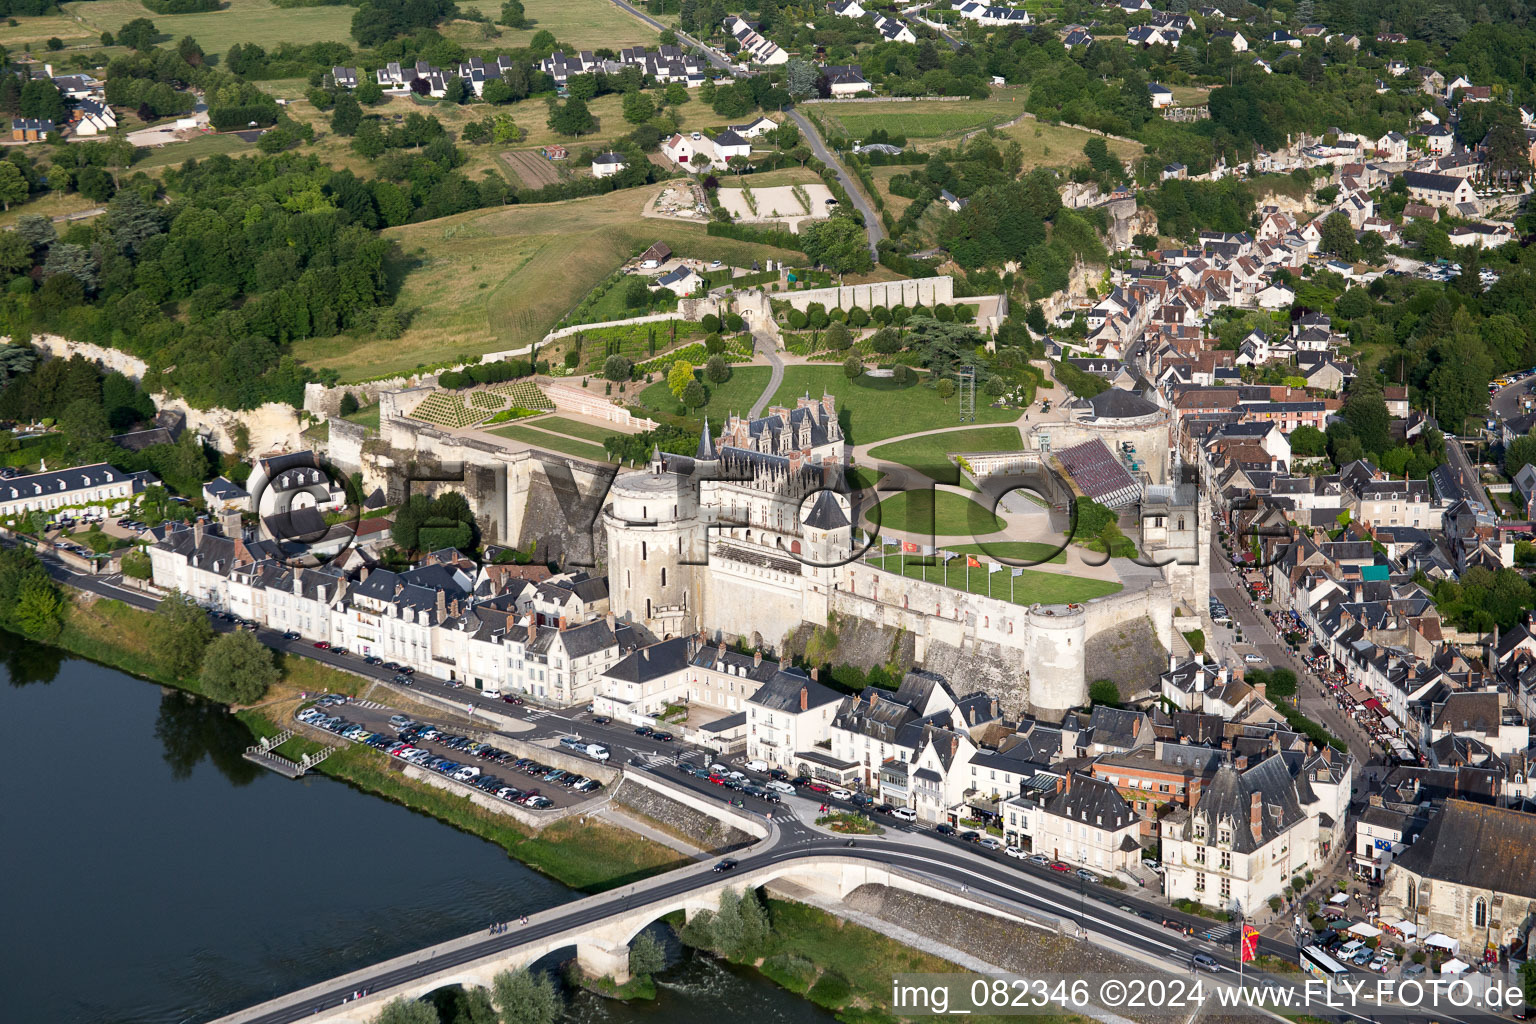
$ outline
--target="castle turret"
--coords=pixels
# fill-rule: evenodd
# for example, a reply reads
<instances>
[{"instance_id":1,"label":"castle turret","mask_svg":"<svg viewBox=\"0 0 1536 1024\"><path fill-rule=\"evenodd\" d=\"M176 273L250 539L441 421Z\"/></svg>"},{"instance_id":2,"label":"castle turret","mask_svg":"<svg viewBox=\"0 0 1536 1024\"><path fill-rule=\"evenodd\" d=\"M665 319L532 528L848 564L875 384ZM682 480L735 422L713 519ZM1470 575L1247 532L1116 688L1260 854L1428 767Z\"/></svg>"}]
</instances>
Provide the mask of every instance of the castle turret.
<instances>
[{"instance_id":1,"label":"castle turret","mask_svg":"<svg viewBox=\"0 0 1536 1024\"><path fill-rule=\"evenodd\" d=\"M706 416L695 456L696 461L703 462L715 462L720 459L711 432L708 417Z\"/></svg>"},{"instance_id":2,"label":"castle turret","mask_svg":"<svg viewBox=\"0 0 1536 1024\"><path fill-rule=\"evenodd\" d=\"M693 589L694 566L703 563L698 512L698 488L690 477L668 471L659 453L654 454L652 471L621 474L612 484L602 521L607 534L610 599L613 612L627 621L641 623L659 636L688 634L698 628Z\"/></svg>"},{"instance_id":3,"label":"castle turret","mask_svg":"<svg viewBox=\"0 0 1536 1024\"><path fill-rule=\"evenodd\" d=\"M1085 673L1086 616L1081 607L1061 606L1034 606L1027 613L1029 631L1026 652L1026 662L1029 673L1029 701L1032 711L1042 719L1056 721L1068 711L1087 704L1088 697Z\"/></svg>"}]
</instances>

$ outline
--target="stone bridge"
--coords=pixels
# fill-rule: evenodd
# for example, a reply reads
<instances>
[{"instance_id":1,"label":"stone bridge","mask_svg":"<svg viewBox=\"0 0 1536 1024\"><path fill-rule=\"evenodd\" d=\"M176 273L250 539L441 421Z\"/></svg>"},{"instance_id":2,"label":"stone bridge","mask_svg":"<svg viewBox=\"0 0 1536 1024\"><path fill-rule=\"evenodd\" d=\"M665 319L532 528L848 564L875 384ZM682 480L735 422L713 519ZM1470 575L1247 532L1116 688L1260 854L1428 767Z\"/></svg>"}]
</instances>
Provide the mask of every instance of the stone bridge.
<instances>
[{"instance_id":1,"label":"stone bridge","mask_svg":"<svg viewBox=\"0 0 1536 1024\"><path fill-rule=\"evenodd\" d=\"M367 1024L394 998L416 999L448 985L489 987L497 973L527 966L551 954L572 948L578 965L590 975L628 981L628 945L638 933L658 919L681 910L688 918L702 910L716 910L723 891L762 887L775 882L790 883L829 902L840 902L859 886L875 884L897 887L972 909L983 898L941 878L941 863L926 864L925 858L860 847L854 850L826 840L808 847L782 849L746 856L735 871L716 873L711 865L701 865L552 909L530 919L526 925L513 922L508 934L470 936L403 956L319 984L220 1019L214 1024L274 1024L298 1020L342 1024ZM1024 923L1052 931L1071 930L1076 926L1011 905L986 908Z\"/></svg>"}]
</instances>

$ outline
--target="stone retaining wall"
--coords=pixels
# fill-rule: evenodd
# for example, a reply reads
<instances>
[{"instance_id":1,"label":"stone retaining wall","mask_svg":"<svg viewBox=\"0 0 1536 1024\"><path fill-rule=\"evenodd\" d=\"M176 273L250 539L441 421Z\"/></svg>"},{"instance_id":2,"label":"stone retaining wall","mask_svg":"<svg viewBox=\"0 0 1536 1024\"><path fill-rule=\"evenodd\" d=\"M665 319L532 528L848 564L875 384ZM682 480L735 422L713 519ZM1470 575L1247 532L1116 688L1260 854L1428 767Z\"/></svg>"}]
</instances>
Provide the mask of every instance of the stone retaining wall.
<instances>
[{"instance_id":1,"label":"stone retaining wall","mask_svg":"<svg viewBox=\"0 0 1536 1024\"><path fill-rule=\"evenodd\" d=\"M627 780L619 785L612 798L614 803L663 826L664 830L677 835L701 850L714 853L741 847L752 842L754 837L741 830L675 800L657 790L636 784L630 784Z\"/></svg>"}]
</instances>

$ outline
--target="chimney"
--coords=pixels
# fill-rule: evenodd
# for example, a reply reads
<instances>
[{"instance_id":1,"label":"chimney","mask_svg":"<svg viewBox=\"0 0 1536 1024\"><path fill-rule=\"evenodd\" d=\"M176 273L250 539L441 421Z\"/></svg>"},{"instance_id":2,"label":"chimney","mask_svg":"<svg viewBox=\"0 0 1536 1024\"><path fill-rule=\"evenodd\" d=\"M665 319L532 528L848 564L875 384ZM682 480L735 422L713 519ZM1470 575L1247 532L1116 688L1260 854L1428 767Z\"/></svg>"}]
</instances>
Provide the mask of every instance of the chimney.
<instances>
[{"instance_id":1,"label":"chimney","mask_svg":"<svg viewBox=\"0 0 1536 1024\"><path fill-rule=\"evenodd\" d=\"M446 596L444 590L440 587L436 589L436 610L437 620L440 622L446 618Z\"/></svg>"},{"instance_id":2,"label":"chimney","mask_svg":"<svg viewBox=\"0 0 1536 1024\"><path fill-rule=\"evenodd\" d=\"M800 710L803 712L808 710L808 687L803 684L800 693Z\"/></svg>"},{"instance_id":3,"label":"chimney","mask_svg":"<svg viewBox=\"0 0 1536 1024\"><path fill-rule=\"evenodd\" d=\"M1239 755L1235 761L1235 766L1238 771L1245 771L1248 766L1248 759L1246 755ZM1255 794L1256 798L1259 794Z\"/></svg>"},{"instance_id":4,"label":"chimney","mask_svg":"<svg viewBox=\"0 0 1536 1024\"><path fill-rule=\"evenodd\" d=\"M1228 680L1228 669L1226 665L1222 665L1218 672L1217 677L1218 685L1225 685Z\"/></svg>"},{"instance_id":5,"label":"chimney","mask_svg":"<svg viewBox=\"0 0 1536 1024\"><path fill-rule=\"evenodd\" d=\"M537 631L537 627L533 617L530 614L526 622L526 639L527 643L531 643L536 639Z\"/></svg>"},{"instance_id":6,"label":"chimney","mask_svg":"<svg viewBox=\"0 0 1536 1024\"><path fill-rule=\"evenodd\" d=\"M460 614L460 600L456 597L451 604L450 608L452 617L458 618Z\"/></svg>"},{"instance_id":7,"label":"chimney","mask_svg":"<svg viewBox=\"0 0 1536 1024\"><path fill-rule=\"evenodd\" d=\"M817 681L819 672L819 669L815 667L811 667L809 674L812 681Z\"/></svg>"},{"instance_id":8,"label":"chimney","mask_svg":"<svg viewBox=\"0 0 1536 1024\"><path fill-rule=\"evenodd\" d=\"M243 523L239 511L228 511L220 515L221 531L226 537L235 540L243 539ZM1497 640L1495 635L1495 645Z\"/></svg>"},{"instance_id":9,"label":"chimney","mask_svg":"<svg viewBox=\"0 0 1536 1024\"><path fill-rule=\"evenodd\" d=\"M204 535L204 524L202 518L200 517L193 523L194 545L200 546Z\"/></svg>"},{"instance_id":10,"label":"chimney","mask_svg":"<svg viewBox=\"0 0 1536 1024\"><path fill-rule=\"evenodd\" d=\"M1380 808L1384 807L1384 799L1378 791L1377 793L1371 793L1368 797L1369 806Z\"/></svg>"},{"instance_id":11,"label":"chimney","mask_svg":"<svg viewBox=\"0 0 1536 1024\"><path fill-rule=\"evenodd\" d=\"M951 735L951 757L955 756L958 751L958 736Z\"/></svg>"},{"instance_id":12,"label":"chimney","mask_svg":"<svg viewBox=\"0 0 1536 1024\"><path fill-rule=\"evenodd\" d=\"M609 630L612 631L616 629L616 615L611 611L606 614L605 619L606 624Z\"/></svg>"},{"instance_id":13,"label":"chimney","mask_svg":"<svg viewBox=\"0 0 1536 1024\"><path fill-rule=\"evenodd\" d=\"M649 658L649 648L641 648L640 653L643 660L648 662Z\"/></svg>"},{"instance_id":14,"label":"chimney","mask_svg":"<svg viewBox=\"0 0 1536 1024\"><path fill-rule=\"evenodd\" d=\"M719 657L723 658L726 648L726 643L722 640L718 643L717 653Z\"/></svg>"},{"instance_id":15,"label":"chimney","mask_svg":"<svg viewBox=\"0 0 1536 1024\"><path fill-rule=\"evenodd\" d=\"M1250 800L1250 823L1256 838L1260 835L1262 827L1263 799L1261 792L1252 792Z\"/></svg>"},{"instance_id":16,"label":"chimney","mask_svg":"<svg viewBox=\"0 0 1536 1024\"><path fill-rule=\"evenodd\" d=\"M1267 699L1267 683L1263 682L1258 682L1253 684L1252 684L1255 691L1260 699Z\"/></svg>"},{"instance_id":17,"label":"chimney","mask_svg":"<svg viewBox=\"0 0 1536 1024\"><path fill-rule=\"evenodd\" d=\"M1000 707L999 702L996 698L992 698L990 705L990 714L992 719L997 719L1000 714Z\"/></svg>"},{"instance_id":18,"label":"chimney","mask_svg":"<svg viewBox=\"0 0 1536 1024\"><path fill-rule=\"evenodd\" d=\"M566 630L568 626L567 616L561 615L558 620L558 629L562 631Z\"/></svg>"},{"instance_id":19,"label":"chimney","mask_svg":"<svg viewBox=\"0 0 1536 1024\"><path fill-rule=\"evenodd\" d=\"M365 564L360 567L359 574L359 582L365 582L369 576L370 570L368 566Z\"/></svg>"},{"instance_id":20,"label":"chimney","mask_svg":"<svg viewBox=\"0 0 1536 1024\"><path fill-rule=\"evenodd\" d=\"M753 663L755 669L760 666L762 662L762 654L760 650L754 652L754 656Z\"/></svg>"},{"instance_id":21,"label":"chimney","mask_svg":"<svg viewBox=\"0 0 1536 1024\"><path fill-rule=\"evenodd\" d=\"M1178 661L1177 655L1170 653L1168 671L1172 672L1176 670Z\"/></svg>"},{"instance_id":22,"label":"chimney","mask_svg":"<svg viewBox=\"0 0 1536 1024\"><path fill-rule=\"evenodd\" d=\"M1069 794L1072 787L1073 772L1068 771L1058 786L1058 791Z\"/></svg>"}]
</instances>

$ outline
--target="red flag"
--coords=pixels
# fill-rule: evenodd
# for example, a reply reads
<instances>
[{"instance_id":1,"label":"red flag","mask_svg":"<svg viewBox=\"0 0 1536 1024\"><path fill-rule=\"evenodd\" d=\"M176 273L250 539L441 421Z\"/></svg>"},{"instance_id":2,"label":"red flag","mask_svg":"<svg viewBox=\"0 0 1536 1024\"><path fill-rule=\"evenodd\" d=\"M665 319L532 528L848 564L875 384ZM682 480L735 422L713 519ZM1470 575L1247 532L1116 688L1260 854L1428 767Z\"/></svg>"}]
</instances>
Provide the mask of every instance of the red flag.
<instances>
[{"instance_id":1,"label":"red flag","mask_svg":"<svg viewBox=\"0 0 1536 1024\"><path fill-rule=\"evenodd\" d=\"M919 545L913 542L902 542L902 551L905 553L919 553L920 549Z\"/></svg>"},{"instance_id":2,"label":"red flag","mask_svg":"<svg viewBox=\"0 0 1536 1024\"><path fill-rule=\"evenodd\" d=\"M980 567L981 564L978 559L973 556L967 555L967 563L968 567Z\"/></svg>"},{"instance_id":3,"label":"red flag","mask_svg":"<svg viewBox=\"0 0 1536 1024\"><path fill-rule=\"evenodd\" d=\"M1256 959L1259 935L1259 931L1253 926L1245 925L1242 932L1241 951L1241 961L1246 962Z\"/></svg>"}]
</instances>

